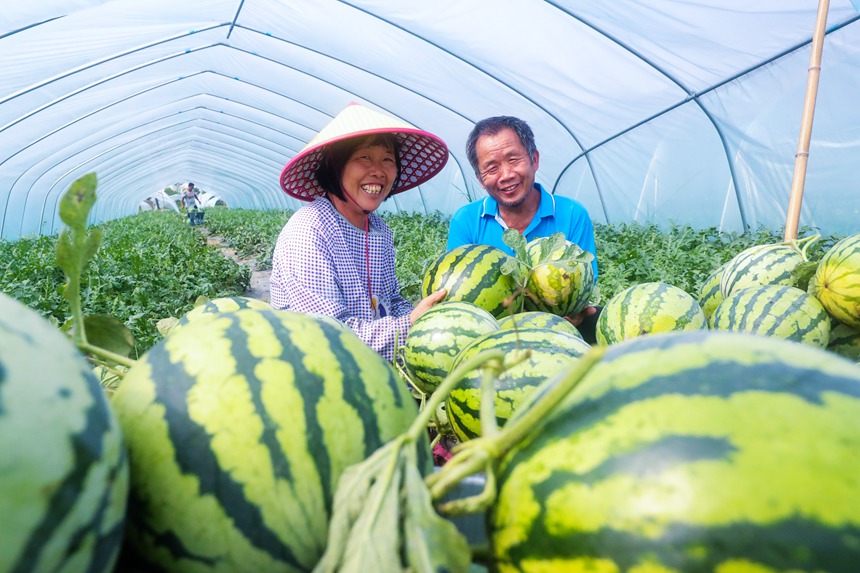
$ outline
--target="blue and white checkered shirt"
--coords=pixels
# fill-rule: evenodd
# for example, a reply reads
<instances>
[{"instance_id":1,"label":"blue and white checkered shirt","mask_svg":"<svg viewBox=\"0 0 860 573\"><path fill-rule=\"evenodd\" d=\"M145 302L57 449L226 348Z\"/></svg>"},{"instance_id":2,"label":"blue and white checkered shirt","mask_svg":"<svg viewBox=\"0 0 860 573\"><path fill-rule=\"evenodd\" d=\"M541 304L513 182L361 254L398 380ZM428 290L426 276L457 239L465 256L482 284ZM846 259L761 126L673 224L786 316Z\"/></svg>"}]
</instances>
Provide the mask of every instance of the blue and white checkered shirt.
<instances>
[{"instance_id":1,"label":"blue and white checkered shirt","mask_svg":"<svg viewBox=\"0 0 860 573\"><path fill-rule=\"evenodd\" d=\"M414 307L399 294L399 285L395 275L395 256L392 231L376 213L369 214L370 232L355 227L339 213L328 199L317 198L297 211L289 220L280 234L274 251L270 290L270 302L274 308L300 312L324 314L342 321L371 347L386 359L393 360L395 333L400 344L404 344L410 324L408 315ZM373 311L368 284L365 240L368 241L372 295L378 300L377 311Z\"/></svg>"}]
</instances>

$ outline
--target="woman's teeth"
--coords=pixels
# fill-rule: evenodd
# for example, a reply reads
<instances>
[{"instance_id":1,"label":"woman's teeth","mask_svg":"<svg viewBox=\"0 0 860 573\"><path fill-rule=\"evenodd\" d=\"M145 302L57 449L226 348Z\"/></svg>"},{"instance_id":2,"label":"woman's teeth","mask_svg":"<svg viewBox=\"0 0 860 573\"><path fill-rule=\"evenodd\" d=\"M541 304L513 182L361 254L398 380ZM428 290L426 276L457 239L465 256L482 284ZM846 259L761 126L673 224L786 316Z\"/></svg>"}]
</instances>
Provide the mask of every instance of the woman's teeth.
<instances>
[{"instance_id":1,"label":"woman's teeth","mask_svg":"<svg viewBox=\"0 0 860 573\"><path fill-rule=\"evenodd\" d=\"M377 195L381 193L382 189L382 185L361 185L362 190L369 194L373 195Z\"/></svg>"}]
</instances>

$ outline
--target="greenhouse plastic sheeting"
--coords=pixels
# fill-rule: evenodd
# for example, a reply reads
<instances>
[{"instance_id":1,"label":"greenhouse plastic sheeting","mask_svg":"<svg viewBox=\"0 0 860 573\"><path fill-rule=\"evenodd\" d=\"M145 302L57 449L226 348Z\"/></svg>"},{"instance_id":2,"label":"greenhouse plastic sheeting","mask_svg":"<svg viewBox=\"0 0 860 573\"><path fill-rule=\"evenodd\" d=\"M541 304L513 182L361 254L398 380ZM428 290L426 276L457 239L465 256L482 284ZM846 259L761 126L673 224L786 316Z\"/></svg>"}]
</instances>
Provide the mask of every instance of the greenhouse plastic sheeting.
<instances>
[{"instance_id":1,"label":"greenhouse plastic sheeting","mask_svg":"<svg viewBox=\"0 0 860 573\"><path fill-rule=\"evenodd\" d=\"M100 185L92 223L136 213L141 201L177 181L190 181L236 208L298 209L277 185L280 169L322 127L349 102L363 103L439 135L448 143L452 158L441 174L418 189L388 200L382 209L447 214L484 194L465 158L464 141L475 122L491 115L516 115L530 122L540 150L539 182L555 193L581 200L596 222L681 223L732 230L785 224L808 78L817 4L810 0L631 0L563 2L528 0L436 0L432 2L299 0L33 0L5 3L0 15L0 239L59 232L58 198L78 176L95 171ZM857 233L860 215L860 0L830 2L800 222L828 233Z\"/></svg>"}]
</instances>

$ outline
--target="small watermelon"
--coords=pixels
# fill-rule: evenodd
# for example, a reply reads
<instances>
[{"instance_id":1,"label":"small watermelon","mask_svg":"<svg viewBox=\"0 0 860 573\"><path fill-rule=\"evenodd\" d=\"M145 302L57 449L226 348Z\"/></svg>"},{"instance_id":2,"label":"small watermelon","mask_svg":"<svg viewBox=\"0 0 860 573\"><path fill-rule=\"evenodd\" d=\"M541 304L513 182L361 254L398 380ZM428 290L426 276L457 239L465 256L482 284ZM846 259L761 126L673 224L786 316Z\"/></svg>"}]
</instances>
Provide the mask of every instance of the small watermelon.
<instances>
[{"instance_id":1,"label":"small watermelon","mask_svg":"<svg viewBox=\"0 0 860 573\"><path fill-rule=\"evenodd\" d=\"M696 300L680 288L662 282L652 282L632 286L618 293L610 299L601 312L597 322L596 337L599 344L612 344L643 335L674 331L707 329L707 318Z\"/></svg>"},{"instance_id":2,"label":"small watermelon","mask_svg":"<svg viewBox=\"0 0 860 573\"><path fill-rule=\"evenodd\" d=\"M390 364L348 330L312 316L272 310L245 309L201 318L168 334L131 368L112 402L126 435L132 472L128 535L130 544L139 558L172 572L266 571L271 572L305 572L313 569L325 549L334 491L341 473L349 466L363 460L383 444L404 432L418 413L416 403ZM429 471L430 454L425 442L424 458Z\"/></svg>"},{"instance_id":3,"label":"small watermelon","mask_svg":"<svg viewBox=\"0 0 860 573\"><path fill-rule=\"evenodd\" d=\"M577 245L569 241L557 242L551 237L541 237L528 242L527 253L531 268L526 281L525 300L525 309L547 312L561 316L575 316L586 307L595 287L593 266L590 262L568 261L572 258L585 252Z\"/></svg>"},{"instance_id":4,"label":"small watermelon","mask_svg":"<svg viewBox=\"0 0 860 573\"><path fill-rule=\"evenodd\" d=\"M808 292L817 298L832 317L853 328L860 329L860 234L855 234L841 240L831 247L819 262L816 272L809 284Z\"/></svg>"},{"instance_id":5,"label":"small watermelon","mask_svg":"<svg viewBox=\"0 0 860 573\"><path fill-rule=\"evenodd\" d=\"M774 337L809 344L823 349L828 345L830 334L830 318L818 300L798 288L780 285L763 285L750 287L737 291L722 302L713 313L712 320L712 329Z\"/></svg>"},{"instance_id":6,"label":"small watermelon","mask_svg":"<svg viewBox=\"0 0 860 573\"><path fill-rule=\"evenodd\" d=\"M502 427L519 405L537 386L566 367L574 360L589 350L591 346L578 337L559 331L540 328L525 328L521 329L504 329L488 333L476 339L460 353L453 364L452 369L472 357L487 350L501 350L508 356L519 350L531 350L529 358L505 371L495 382L495 414L497 424ZM450 393L445 404L449 420L456 436L462 441L481 436L480 419L480 402L482 371L477 370L464 377Z\"/></svg>"},{"instance_id":7,"label":"small watermelon","mask_svg":"<svg viewBox=\"0 0 860 573\"><path fill-rule=\"evenodd\" d=\"M464 348L479 336L499 329L499 324L489 312L471 303L460 301L444 301L435 305L422 315L412 324L404 345L403 357L412 382L418 389L426 394L432 393L447 375L457 355Z\"/></svg>"},{"instance_id":8,"label":"small watermelon","mask_svg":"<svg viewBox=\"0 0 860 573\"><path fill-rule=\"evenodd\" d=\"M502 265L512 257L500 249L491 246L470 244L457 247L437 258L428 268L424 275L421 289L422 297L426 297L438 290L443 288L447 289L446 300L470 302L490 312L494 317L499 318L509 314L508 303L515 308L514 299L518 286L514 277L501 272Z\"/></svg>"},{"instance_id":9,"label":"small watermelon","mask_svg":"<svg viewBox=\"0 0 860 573\"><path fill-rule=\"evenodd\" d=\"M525 571L686 572L805 572L856 573L860 554L860 367L822 350L777 339L723 332L695 331L642 337L612 346L539 430L502 460L497 474L498 496L487 519L495 567L502 573Z\"/></svg>"},{"instance_id":10,"label":"small watermelon","mask_svg":"<svg viewBox=\"0 0 860 573\"><path fill-rule=\"evenodd\" d=\"M0 474L0 572L35 572L48 571L106 573L112 571L122 542L129 482L128 462L120 427L90 366L67 337L36 312L0 292Z\"/></svg>"},{"instance_id":11,"label":"small watermelon","mask_svg":"<svg viewBox=\"0 0 860 573\"><path fill-rule=\"evenodd\" d=\"M727 298L733 293L747 287L773 284L778 285L795 286L795 280L791 273L796 267L807 260L803 252L791 243L775 243L754 246L744 250L731 259L726 265L721 279L720 288L723 299Z\"/></svg>"},{"instance_id":12,"label":"small watermelon","mask_svg":"<svg viewBox=\"0 0 860 573\"><path fill-rule=\"evenodd\" d=\"M498 321L500 328L506 329L519 328L544 328L569 333L582 339L582 336L578 329L571 323L567 320L555 314L541 311L528 311L507 316Z\"/></svg>"}]
</instances>

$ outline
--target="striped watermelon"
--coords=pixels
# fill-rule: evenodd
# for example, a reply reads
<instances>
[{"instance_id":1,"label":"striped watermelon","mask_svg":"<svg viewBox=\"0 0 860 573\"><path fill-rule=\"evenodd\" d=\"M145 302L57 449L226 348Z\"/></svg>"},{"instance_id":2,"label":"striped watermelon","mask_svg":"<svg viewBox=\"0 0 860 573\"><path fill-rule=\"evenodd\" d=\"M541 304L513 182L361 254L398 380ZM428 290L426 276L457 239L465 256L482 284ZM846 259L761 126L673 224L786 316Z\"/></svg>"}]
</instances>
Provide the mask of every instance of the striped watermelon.
<instances>
[{"instance_id":1,"label":"striped watermelon","mask_svg":"<svg viewBox=\"0 0 860 573\"><path fill-rule=\"evenodd\" d=\"M834 352L844 357L855 361L860 360L860 329L855 329L834 319L831 319L831 327L829 341L827 350Z\"/></svg>"},{"instance_id":2,"label":"striped watermelon","mask_svg":"<svg viewBox=\"0 0 860 573\"><path fill-rule=\"evenodd\" d=\"M817 298L831 316L853 328L860 329L860 233L842 239L827 251L819 262L816 272L809 284L808 292Z\"/></svg>"},{"instance_id":3,"label":"striped watermelon","mask_svg":"<svg viewBox=\"0 0 860 573\"><path fill-rule=\"evenodd\" d=\"M803 252L791 243L776 243L753 246L739 253L728 262L722 276L720 287L723 299L727 298L733 293L746 287L772 284L779 285L795 286L791 272L800 264L807 260Z\"/></svg>"},{"instance_id":4,"label":"striped watermelon","mask_svg":"<svg viewBox=\"0 0 860 573\"><path fill-rule=\"evenodd\" d=\"M261 300L248 297L235 296L233 297L223 297L209 300L202 304L196 306L180 318L178 325L184 325L202 316L215 313L231 312L248 308L263 309L272 309L271 305Z\"/></svg>"},{"instance_id":5,"label":"striped watermelon","mask_svg":"<svg viewBox=\"0 0 860 573\"><path fill-rule=\"evenodd\" d=\"M745 288L725 299L717 308L712 317L712 325L713 329L775 337L804 343L823 348L828 345L830 333L830 319L823 307L814 297L795 287L779 285L765 285Z\"/></svg>"},{"instance_id":6,"label":"striped watermelon","mask_svg":"<svg viewBox=\"0 0 860 573\"><path fill-rule=\"evenodd\" d=\"M67 337L34 311L0 292L0 572L110 572L116 560L123 536L129 478L127 457L120 428L104 394L89 365Z\"/></svg>"},{"instance_id":7,"label":"striped watermelon","mask_svg":"<svg viewBox=\"0 0 860 573\"><path fill-rule=\"evenodd\" d=\"M405 430L417 414L416 403L389 364L349 330L303 314L249 309L204 317L170 333L131 368L113 401L126 437L133 472L128 534L132 547L142 558L172 572L241 571L292 572L311 571L324 551L334 490L341 472Z\"/></svg>"},{"instance_id":8,"label":"striped watermelon","mask_svg":"<svg viewBox=\"0 0 860 573\"><path fill-rule=\"evenodd\" d=\"M481 335L499 329L499 324L489 312L471 303L460 301L444 301L435 305L418 318L411 326L404 345L403 356L412 383L420 390L426 394L432 393L447 375L456 357L462 349Z\"/></svg>"},{"instance_id":9,"label":"striped watermelon","mask_svg":"<svg viewBox=\"0 0 860 573\"><path fill-rule=\"evenodd\" d=\"M510 315L499 320L499 326L504 329L521 328L545 328L568 333L582 339L582 336L578 329L570 322L558 315L541 311L530 311Z\"/></svg>"},{"instance_id":10,"label":"striped watermelon","mask_svg":"<svg viewBox=\"0 0 860 573\"><path fill-rule=\"evenodd\" d=\"M579 246L569 241L565 241L556 249L548 253L543 253L554 241L549 236L535 239L528 243L527 252L531 267L526 283L525 309L530 310L547 312L561 316L575 316L587 306L595 285L593 268L590 262L578 262L561 265L554 262L564 261L584 252Z\"/></svg>"},{"instance_id":11,"label":"striped watermelon","mask_svg":"<svg viewBox=\"0 0 860 573\"><path fill-rule=\"evenodd\" d=\"M722 265L708 276L702 284L700 288L697 300L705 315L709 322L717 306L722 302L723 298L720 287L722 276L728 263Z\"/></svg>"},{"instance_id":12,"label":"striped watermelon","mask_svg":"<svg viewBox=\"0 0 860 573\"><path fill-rule=\"evenodd\" d=\"M563 332L541 328L524 328L519 330L505 329L491 332L476 339L459 354L451 368L456 368L460 363L486 350L502 350L507 356L518 350L531 349L531 357L505 371L495 382L495 412L497 424L501 427L521 402L540 384L566 367L591 347L580 338ZM450 393L446 402L447 415L456 436L462 441L481 436L480 419L480 399L482 371L474 371L462 379Z\"/></svg>"},{"instance_id":13,"label":"striped watermelon","mask_svg":"<svg viewBox=\"0 0 860 573\"><path fill-rule=\"evenodd\" d=\"M696 300L680 288L662 282L652 282L632 286L616 294L605 306L599 316L596 328L596 338L599 344L612 344L643 335L674 331L707 329L707 318Z\"/></svg>"},{"instance_id":14,"label":"striped watermelon","mask_svg":"<svg viewBox=\"0 0 860 573\"><path fill-rule=\"evenodd\" d=\"M613 346L539 430L502 460L497 476L500 492L487 520L492 550L499 571L768 573L807 572L856 573L860 555L860 367L821 350L776 339L722 332L696 331L644 337Z\"/></svg>"},{"instance_id":15,"label":"striped watermelon","mask_svg":"<svg viewBox=\"0 0 860 573\"><path fill-rule=\"evenodd\" d=\"M500 249L491 246L470 244L457 247L437 258L428 268L424 275L421 291L423 298L442 288L447 289L446 300L470 302L490 312L497 319L510 313L505 302L513 303L513 296L518 289L515 278L501 273L501 266L512 257Z\"/></svg>"}]
</instances>

